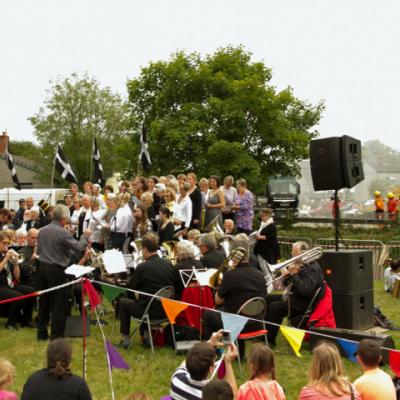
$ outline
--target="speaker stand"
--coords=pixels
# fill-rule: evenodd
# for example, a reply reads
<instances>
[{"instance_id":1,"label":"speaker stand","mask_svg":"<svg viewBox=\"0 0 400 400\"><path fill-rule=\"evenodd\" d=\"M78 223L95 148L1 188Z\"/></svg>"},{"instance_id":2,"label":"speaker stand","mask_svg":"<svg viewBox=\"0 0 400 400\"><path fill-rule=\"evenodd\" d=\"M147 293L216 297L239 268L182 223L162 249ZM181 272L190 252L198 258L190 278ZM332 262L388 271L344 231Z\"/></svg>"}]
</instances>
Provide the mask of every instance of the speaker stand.
<instances>
[{"instance_id":1,"label":"speaker stand","mask_svg":"<svg viewBox=\"0 0 400 400\"><path fill-rule=\"evenodd\" d=\"M334 208L333 206L334 212L334 216L335 236L335 250L339 252L339 238L340 232L339 234L340 220L340 214L339 204L338 191L339 190L335 189L334 194Z\"/></svg>"}]
</instances>

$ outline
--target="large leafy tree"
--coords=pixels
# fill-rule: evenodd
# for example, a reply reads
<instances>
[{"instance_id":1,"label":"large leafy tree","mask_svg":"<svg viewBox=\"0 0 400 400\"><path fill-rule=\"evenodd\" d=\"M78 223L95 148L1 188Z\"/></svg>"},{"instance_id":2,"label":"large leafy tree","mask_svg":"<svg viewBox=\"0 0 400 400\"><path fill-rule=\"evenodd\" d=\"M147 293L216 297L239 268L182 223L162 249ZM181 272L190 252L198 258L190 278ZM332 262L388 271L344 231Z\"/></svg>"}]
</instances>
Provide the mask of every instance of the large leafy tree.
<instances>
[{"instance_id":1,"label":"large leafy tree","mask_svg":"<svg viewBox=\"0 0 400 400\"><path fill-rule=\"evenodd\" d=\"M80 183L90 179L92 146L93 138L96 137L106 178L114 172L128 173L137 168L133 158L137 159L137 146L129 132L129 117L128 106L119 95L114 93L108 88L101 88L97 80L86 75L80 76L75 73L68 77L59 79L51 83L51 87L47 92L47 98L37 114L29 118L34 128L34 134L40 146L39 152L41 176L43 180L50 181L53 161L57 144L61 144L68 159Z\"/></svg>"},{"instance_id":2,"label":"large leafy tree","mask_svg":"<svg viewBox=\"0 0 400 400\"><path fill-rule=\"evenodd\" d=\"M222 175L228 173L245 177L254 183L265 182L268 176L279 174L292 174L298 172L297 162L308 156L308 146L310 139L316 136L317 132L314 128L319 121L324 104L313 105L295 97L290 87L279 92L270 84L271 70L262 62L252 62L250 53L239 47L227 47L218 50L213 54L203 58L197 53L187 54L180 52L173 54L170 60L153 62L143 69L139 77L128 81L129 102L134 123L144 123L148 129L149 148L152 159L152 172L161 174L194 170L201 174L218 173ZM132 128L137 128L133 123Z\"/></svg>"}]
</instances>

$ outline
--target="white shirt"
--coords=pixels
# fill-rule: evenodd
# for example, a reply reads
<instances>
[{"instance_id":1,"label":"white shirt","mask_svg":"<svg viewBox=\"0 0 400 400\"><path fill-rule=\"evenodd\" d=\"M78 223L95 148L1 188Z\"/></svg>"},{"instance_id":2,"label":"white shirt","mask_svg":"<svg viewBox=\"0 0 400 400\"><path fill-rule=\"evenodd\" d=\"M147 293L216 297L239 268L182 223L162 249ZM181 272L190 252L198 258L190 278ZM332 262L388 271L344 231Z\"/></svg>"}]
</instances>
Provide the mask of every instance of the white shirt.
<instances>
[{"instance_id":1,"label":"white shirt","mask_svg":"<svg viewBox=\"0 0 400 400\"><path fill-rule=\"evenodd\" d=\"M179 201L179 197L177 200L174 204L173 211L173 218L184 222L184 224L185 228L189 228L192 216L192 202L188 194L180 203ZM179 229L181 225L175 225L175 230Z\"/></svg>"},{"instance_id":2,"label":"white shirt","mask_svg":"<svg viewBox=\"0 0 400 400\"><path fill-rule=\"evenodd\" d=\"M97 196L92 197L97 200L99 202L99 206L101 209L105 209L106 207L105 200L104 202L103 195L100 194Z\"/></svg>"},{"instance_id":3,"label":"white shirt","mask_svg":"<svg viewBox=\"0 0 400 400\"><path fill-rule=\"evenodd\" d=\"M113 216L110 222L110 229L112 232L127 233L131 233L133 229L133 221L134 221L130 207L127 204L122 207L118 208L115 216Z\"/></svg>"},{"instance_id":4,"label":"white shirt","mask_svg":"<svg viewBox=\"0 0 400 400\"><path fill-rule=\"evenodd\" d=\"M222 208L222 211L230 212L232 210L232 206L235 204L237 195L237 190L236 188L232 186L228 189L226 189L225 185L221 185L220 188L224 194L225 202L225 207Z\"/></svg>"},{"instance_id":5,"label":"white shirt","mask_svg":"<svg viewBox=\"0 0 400 400\"><path fill-rule=\"evenodd\" d=\"M92 242L96 242L97 243L100 241L102 225L101 224L106 222L105 220L104 222L104 217L107 211L106 209L99 209L99 210L92 212L92 214L89 223L89 228L92 232L92 239L91 237Z\"/></svg>"}]
</instances>

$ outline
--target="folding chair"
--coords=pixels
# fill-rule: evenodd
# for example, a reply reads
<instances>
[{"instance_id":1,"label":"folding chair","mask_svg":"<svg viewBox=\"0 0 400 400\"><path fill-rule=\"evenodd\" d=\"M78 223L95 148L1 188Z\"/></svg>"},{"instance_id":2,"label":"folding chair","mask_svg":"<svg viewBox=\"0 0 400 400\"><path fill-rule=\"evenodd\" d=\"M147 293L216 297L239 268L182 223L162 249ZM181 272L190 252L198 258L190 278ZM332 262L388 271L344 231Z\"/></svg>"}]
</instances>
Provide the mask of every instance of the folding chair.
<instances>
[{"instance_id":1,"label":"folding chair","mask_svg":"<svg viewBox=\"0 0 400 400\"><path fill-rule=\"evenodd\" d=\"M256 317L260 314L264 316L266 308L266 302L264 298L260 297L255 297L248 300L241 306L237 312L237 314L247 317ZM244 340L252 339L257 337L264 336L265 342L268 347L268 340L266 334L269 332L264 328L266 327L265 322L263 316L263 329L244 333L239 334L236 340L236 346L239 347L239 340ZM241 371L241 359L238 351L238 360L240 369Z\"/></svg>"},{"instance_id":2,"label":"folding chair","mask_svg":"<svg viewBox=\"0 0 400 400\"><path fill-rule=\"evenodd\" d=\"M152 297L147 305L141 318L130 317L135 321L138 321L139 323L137 328L135 328L131 335L131 339L130 343L132 343L135 335L139 328L142 323L146 323L149 334L150 345L153 353L154 353L154 348L153 339L152 335L151 328L159 327L165 322L169 322L169 319L167 317L161 318L157 318L151 319L149 313L151 306L154 301L162 301L157 297L161 297L169 299L173 299L175 292L174 287L170 286L166 286L166 287L159 289ZM175 335L174 331L173 324L170 324L174 346L174 350L176 346L175 339Z\"/></svg>"},{"instance_id":3,"label":"folding chair","mask_svg":"<svg viewBox=\"0 0 400 400\"><path fill-rule=\"evenodd\" d=\"M288 311L288 317L289 325L292 325L297 328L301 328L305 326L311 315L314 308L314 306L319 294L321 291L323 287L321 285L316 291L309 304L305 312L297 323L295 323L293 319L297 317L291 317L290 312L290 301L289 299L288 306L289 310ZM290 300L290 295L289 298Z\"/></svg>"}]
</instances>

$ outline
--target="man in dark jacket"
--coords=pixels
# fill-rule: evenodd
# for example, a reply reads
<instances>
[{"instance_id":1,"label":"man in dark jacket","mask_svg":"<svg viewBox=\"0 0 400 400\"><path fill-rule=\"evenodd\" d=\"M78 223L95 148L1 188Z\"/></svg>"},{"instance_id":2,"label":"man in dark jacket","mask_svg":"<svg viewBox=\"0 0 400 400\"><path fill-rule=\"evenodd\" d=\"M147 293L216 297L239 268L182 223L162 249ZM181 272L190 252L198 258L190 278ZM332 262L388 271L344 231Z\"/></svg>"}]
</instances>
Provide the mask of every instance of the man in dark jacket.
<instances>
[{"instance_id":1,"label":"man in dark jacket","mask_svg":"<svg viewBox=\"0 0 400 400\"><path fill-rule=\"evenodd\" d=\"M161 289L167 286L175 287L179 277L169 261L161 258L157 255L158 243L158 236L152 233L148 233L143 236L142 241L142 251L145 261L137 266L128 284L128 288L151 294L154 294ZM120 299L119 311L120 313L120 331L122 339L118 346L128 348L130 344L130 322L131 316L135 318L142 318L144 312L152 297L144 295L132 296L130 292L127 297ZM166 316L160 300L155 299L152 304L149 311L150 318L162 318ZM146 327L142 323L140 330L145 345L147 345L149 333L146 331Z\"/></svg>"},{"instance_id":2,"label":"man in dark jacket","mask_svg":"<svg viewBox=\"0 0 400 400\"><path fill-rule=\"evenodd\" d=\"M288 271L285 275L284 282L288 289L289 299L283 299L282 296L270 295L267 298L267 307L266 320L280 325L285 317L289 315L292 321L297 320L299 323L301 318L310 306L310 304L313 310L324 295L323 276L322 270L317 262L304 265L300 262L295 262L288 267ZM301 254L309 249L306 242L297 242L293 244L292 255L294 257ZM274 345L279 328L279 326L271 325L267 324L268 334L268 340L270 344ZM311 305L313 299L318 289L319 292L317 297Z\"/></svg>"},{"instance_id":3,"label":"man in dark jacket","mask_svg":"<svg viewBox=\"0 0 400 400\"><path fill-rule=\"evenodd\" d=\"M208 233L200 236L199 239L199 244L198 246L201 252L202 256L200 260L205 268L218 268L224 262L225 258L225 253L223 250L217 249L217 243L215 237L212 233Z\"/></svg>"}]
</instances>

